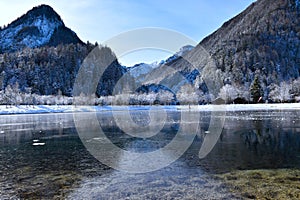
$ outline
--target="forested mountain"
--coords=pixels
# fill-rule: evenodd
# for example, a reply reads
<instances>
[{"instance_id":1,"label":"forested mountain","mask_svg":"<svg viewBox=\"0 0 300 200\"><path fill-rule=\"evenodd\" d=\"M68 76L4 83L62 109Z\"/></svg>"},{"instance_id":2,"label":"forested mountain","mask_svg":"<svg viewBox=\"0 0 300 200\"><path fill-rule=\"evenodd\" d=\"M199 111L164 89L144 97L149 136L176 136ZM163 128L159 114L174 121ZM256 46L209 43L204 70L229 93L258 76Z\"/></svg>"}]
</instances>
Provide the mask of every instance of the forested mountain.
<instances>
[{"instance_id":1,"label":"forested mountain","mask_svg":"<svg viewBox=\"0 0 300 200\"><path fill-rule=\"evenodd\" d=\"M114 89L118 80L126 74L117 87L116 98L120 104L129 102L133 104L151 104L155 102L190 103L205 103L210 102L219 97L229 103L234 102L283 102L300 101L300 0L257 0L244 11L232 19L224 23L222 27L207 37L194 48L190 46L183 47L180 51L165 61L155 65L140 64L130 68L122 67L117 59L109 66L99 82L96 94L101 97L114 94ZM54 95L61 94L67 96L72 96L73 86L78 71L83 61L96 45L83 43L72 30L66 27L58 14L50 6L42 5L34 8L18 19L0 30L0 101L9 85L9 90L18 88L21 92L33 93L40 95ZM112 51L106 46L102 51L109 54L108 57L114 56ZM121 90L131 93L125 97L121 95Z\"/></svg>"},{"instance_id":2,"label":"forested mountain","mask_svg":"<svg viewBox=\"0 0 300 200\"><path fill-rule=\"evenodd\" d=\"M300 73L300 5L298 0L258 0L249 7L243 12L234 18L227 22L217 31L203 40L200 44L211 54L216 61L217 66L222 72L224 83L230 83L234 85L244 85L246 88L251 86L257 75L264 91L264 98L268 98L269 93L273 84L279 84L284 81L288 82L298 78Z\"/></svg>"},{"instance_id":3,"label":"forested mountain","mask_svg":"<svg viewBox=\"0 0 300 200\"><path fill-rule=\"evenodd\" d=\"M86 44L81 41L73 31L66 27L58 14L49 6L45 5L41 5L32 9L0 31L0 64L0 85L2 90L10 86L19 88L21 92L33 93L40 95L53 95L60 94L68 96L72 96L73 85L79 69L83 61L96 45ZM115 60L107 69L99 83L97 91L97 95L110 95L117 81L124 72L124 68Z\"/></svg>"},{"instance_id":4,"label":"forested mountain","mask_svg":"<svg viewBox=\"0 0 300 200\"><path fill-rule=\"evenodd\" d=\"M72 44L66 44L53 47L27 48L23 50L12 53L5 53L0 55L0 80L2 80L2 89L5 89L9 85L13 87L16 83L22 92L29 92L41 95L54 95L60 93L67 96L72 96L73 85L79 69L83 61L94 46L90 45ZM115 60L106 70L98 84L97 95L111 95L114 87L116 83L126 70ZM108 51L112 54L111 50Z\"/></svg>"},{"instance_id":5,"label":"forested mountain","mask_svg":"<svg viewBox=\"0 0 300 200\"><path fill-rule=\"evenodd\" d=\"M223 24L223 26L200 42L196 47L183 58L179 58L167 66L161 66L166 68L171 67L181 72L182 76L194 78L190 81L199 89L199 93L206 93L207 89L203 80L215 80L215 84L219 84L217 78L221 80L225 85L219 94L212 92L216 99L217 95L222 97L225 91L228 94L226 101L232 101L236 98L240 97L247 101L257 101L260 96L261 100L278 101L290 101L300 95L300 86L299 82L300 66L300 0L258 0L237 16ZM203 60L204 50L208 52L212 57L215 63L216 67L207 67ZM191 61L193 65L200 69L198 76L192 76L194 68L187 60ZM170 74L167 74L160 78L162 80L166 78L170 79ZM254 92L255 88L260 90Z\"/></svg>"}]
</instances>

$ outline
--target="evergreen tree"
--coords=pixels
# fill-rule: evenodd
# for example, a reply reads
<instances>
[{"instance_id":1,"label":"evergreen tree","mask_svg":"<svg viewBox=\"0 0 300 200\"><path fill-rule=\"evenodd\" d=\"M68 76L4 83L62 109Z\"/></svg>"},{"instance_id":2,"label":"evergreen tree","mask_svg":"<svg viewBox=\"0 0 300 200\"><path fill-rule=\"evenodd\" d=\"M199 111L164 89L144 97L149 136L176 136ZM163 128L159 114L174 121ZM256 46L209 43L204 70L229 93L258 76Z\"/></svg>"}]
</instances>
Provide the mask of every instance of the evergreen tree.
<instances>
[{"instance_id":1,"label":"evergreen tree","mask_svg":"<svg viewBox=\"0 0 300 200\"><path fill-rule=\"evenodd\" d=\"M258 103L263 95L263 93L260 81L258 76L255 76L255 78L252 84L251 85L250 90L251 96L252 98L254 103Z\"/></svg>"}]
</instances>

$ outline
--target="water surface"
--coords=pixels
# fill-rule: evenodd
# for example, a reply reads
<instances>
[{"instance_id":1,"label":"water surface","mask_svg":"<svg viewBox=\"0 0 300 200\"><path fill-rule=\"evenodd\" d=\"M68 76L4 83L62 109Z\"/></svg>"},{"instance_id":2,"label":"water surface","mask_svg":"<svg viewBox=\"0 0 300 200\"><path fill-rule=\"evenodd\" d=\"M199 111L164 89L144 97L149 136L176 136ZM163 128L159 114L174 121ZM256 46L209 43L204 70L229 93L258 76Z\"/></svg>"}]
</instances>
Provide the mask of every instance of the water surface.
<instances>
[{"instance_id":1,"label":"water surface","mask_svg":"<svg viewBox=\"0 0 300 200\"><path fill-rule=\"evenodd\" d=\"M228 112L225 117L226 119L223 132L212 152L206 158L199 160L198 153L210 122L210 112L204 112L198 113L186 110L192 119L195 115L200 115L200 121L184 122L185 123L199 123L200 127L192 145L185 154L169 166L154 172L142 174L130 174L115 170L101 163L90 154L81 141L76 130L72 114L14 115L0 116L0 199L32 199L36 198L49 199L57 198L62 199L181 199L238 199L242 197L237 194L232 194L225 183L220 179L216 179L215 175L238 170L267 169L300 169L300 128L299 111L282 111ZM180 127L182 112L170 109L167 116L167 120L161 132L154 136L146 139L134 138L124 133L116 124L110 111L97 112L98 119L108 138L116 145L126 150L136 152L150 152L163 147L172 140ZM150 119L146 111L136 109L130 112L132 117L137 123L147 125ZM126 159L121 155L115 155L120 165Z\"/></svg>"}]
</instances>

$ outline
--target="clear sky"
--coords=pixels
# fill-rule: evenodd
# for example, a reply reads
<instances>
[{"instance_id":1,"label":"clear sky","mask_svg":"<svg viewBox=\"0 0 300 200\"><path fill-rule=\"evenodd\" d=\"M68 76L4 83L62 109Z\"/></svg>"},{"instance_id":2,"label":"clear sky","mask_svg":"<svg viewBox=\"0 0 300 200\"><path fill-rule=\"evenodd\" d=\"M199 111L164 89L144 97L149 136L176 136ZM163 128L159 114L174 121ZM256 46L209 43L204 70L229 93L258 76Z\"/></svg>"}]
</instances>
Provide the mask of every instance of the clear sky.
<instances>
[{"instance_id":1,"label":"clear sky","mask_svg":"<svg viewBox=\"0 0 300 200\"><path fill-rule=\"evenodd\" d=\"M171 0L91 0L76 0L72 1L62 0L0 0L0 25L6 25L25 13L33 7L42 4L47 4L53 7L56 12L61 16L66 26L72 29L85 42L88 40L93 43L97 40L100 44L105 41L120 33L134 29L146 27L159 27L174 30L183 34L198 42L221 26L226 21L233 17L242 11L256 0ZM163 59L167 57L170 53L149 50L142 52L136 52L125 56L119 59L121 63L128 66L140 62L150 62Z\"/></svg>"}]
</instances>

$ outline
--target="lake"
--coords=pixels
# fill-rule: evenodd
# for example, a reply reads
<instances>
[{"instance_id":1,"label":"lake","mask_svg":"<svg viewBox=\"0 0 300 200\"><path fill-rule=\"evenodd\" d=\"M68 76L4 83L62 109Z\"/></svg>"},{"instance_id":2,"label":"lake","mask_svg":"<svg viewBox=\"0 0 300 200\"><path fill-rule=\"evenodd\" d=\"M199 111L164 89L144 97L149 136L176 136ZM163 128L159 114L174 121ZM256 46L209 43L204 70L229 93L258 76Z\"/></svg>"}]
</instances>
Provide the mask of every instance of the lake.
<instances>
[{"instance_id":1,"label":"lake","mask_svg":"<svg viewBox=\"0 0 300 200\"><path fill-rule=\"evenodd\" d=\"M255 197L256 194L250 194L240 190L234 190L234 184L239 180L239 176L235 176L234 181L228 182L230 176L222 176L239 172L245 173L251 170L271 170L271 172L281 169L289 169L288 174L300 169L300 111L284 110L238 111L230 111L224 115L212 112L181 111L173 108L166 110L165 121L161 124L158 120L150 126L156 128L162 128L159 133L142 138L133 137L121 128L118 119L122 121L125 111L105 111L93 113L82 113L81 117L88 120L90 115L96 116L99 123L98 125L112 143L119 148L127 151L144 154L158 150L165 147L174 140L181 126L196 127L197 131L193 137L188 135L181 140L193 141L185 153L169 165L160 169L146 173L129 173L112 168L102 163L93 156L94 154L87 143L100 144L103 138L94 136L91 141L82 139L85 131L87 135L96 130L80 123L76 125L76 117L72 113L56 114L0 115L0 199L146 199L239 199ZM207 132L213 115L217 118L225 119L222 133L212 151L204 159L199 159L199 151L206 135L211 133ZM154 120L147 110L139 109L130 109L129 113L134 122L141 127L146 127ZM115 166L130 166L131 158L126 154L112 154ZM172 158L175 153L167 152L162 155L162 162ZM130 122L125 128L132 130ZM153 166L157 166L161 163L149 163ZM191 120L182 120L183 115ZM190 129L184 129L186 133ZM78 133L80 129L84 132ZM99 155L104 155L102 151Z\"/></svg>"}]
</instances>

